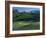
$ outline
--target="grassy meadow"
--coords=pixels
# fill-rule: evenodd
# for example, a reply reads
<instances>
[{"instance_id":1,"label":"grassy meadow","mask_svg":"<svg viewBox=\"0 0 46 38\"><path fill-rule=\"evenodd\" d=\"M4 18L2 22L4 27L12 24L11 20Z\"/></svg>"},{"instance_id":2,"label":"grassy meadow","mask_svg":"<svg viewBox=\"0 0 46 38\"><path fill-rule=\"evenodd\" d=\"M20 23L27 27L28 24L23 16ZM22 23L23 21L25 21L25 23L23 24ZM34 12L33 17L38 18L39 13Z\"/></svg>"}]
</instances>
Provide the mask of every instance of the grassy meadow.
<instances>
[{"instance_id":1,"label":"grassy meadow","mask_svg":"<svg viewBox=\"0 0 46 38\"><path fill-rule=\"evenodd\" d=\"M39 24L41 23L37 22L27 22L22 21L18 22L14 22L14 24L13 28L14 26L13 30L37 30L38 28L38 31L40 27Z\"/></svg>"}]
</instances>

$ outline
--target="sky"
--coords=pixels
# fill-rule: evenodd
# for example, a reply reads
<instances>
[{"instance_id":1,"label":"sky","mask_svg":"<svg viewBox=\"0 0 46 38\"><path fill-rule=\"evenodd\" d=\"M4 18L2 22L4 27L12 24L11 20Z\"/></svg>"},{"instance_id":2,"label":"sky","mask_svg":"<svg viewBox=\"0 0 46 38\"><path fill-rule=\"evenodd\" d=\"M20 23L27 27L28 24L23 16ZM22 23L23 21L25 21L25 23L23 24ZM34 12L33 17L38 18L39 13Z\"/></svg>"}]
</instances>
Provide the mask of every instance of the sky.
<instances>
[{"instance_id":1,"label":"sky","mask_svg":"<svg viewBox=\"0 0 46 38\"><path fill-rule=\"evenodd\" d=\"M13 10L16 10L17 8L18 12L25 12L23 11L27 12L31 12L33 10L39 10L37 11L41 10L39 8L35 8L23 7L13 7Z\"/></svg>"}]
</instances>

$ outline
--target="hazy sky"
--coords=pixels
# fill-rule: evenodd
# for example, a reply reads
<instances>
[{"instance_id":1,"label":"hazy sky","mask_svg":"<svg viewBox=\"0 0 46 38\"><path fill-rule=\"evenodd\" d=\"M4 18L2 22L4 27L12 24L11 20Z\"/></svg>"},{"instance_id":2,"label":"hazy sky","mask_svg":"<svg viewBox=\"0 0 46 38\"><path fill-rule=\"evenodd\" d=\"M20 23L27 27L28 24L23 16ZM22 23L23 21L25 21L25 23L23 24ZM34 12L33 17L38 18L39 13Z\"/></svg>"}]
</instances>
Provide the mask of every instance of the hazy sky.
<instances>
[{"instance_id":1,"label":"hazy sky","mask_svg":"<svg viewBox=\"0 0 46 38\"><path fill-rule=\"evenodd\" d=\"M35 8L23 7L13 7L13 10L16 10L17 8L18 12L25 12L23 11L27 12L31 12L33 10L39 10L37 11L41 10L39 8Z\"/></svg>"}]
</instances>

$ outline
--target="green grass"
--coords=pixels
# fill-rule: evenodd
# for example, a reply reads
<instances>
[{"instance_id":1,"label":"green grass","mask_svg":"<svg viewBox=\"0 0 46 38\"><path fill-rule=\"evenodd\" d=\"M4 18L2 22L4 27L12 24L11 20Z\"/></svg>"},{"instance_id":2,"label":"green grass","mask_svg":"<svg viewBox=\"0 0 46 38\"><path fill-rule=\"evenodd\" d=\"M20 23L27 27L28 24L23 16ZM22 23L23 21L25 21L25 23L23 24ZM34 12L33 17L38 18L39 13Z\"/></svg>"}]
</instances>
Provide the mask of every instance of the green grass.
<instances>
[{"instance_id":1,"label":"green grass","mask_svg":"<svg viewBox=\"0 0 46 38\"><path fill-rule=\"evenodd\" d=\"M19 14L13 13L13 30L37 30L40 29L40 23L38 19L40 18L40 14L39 13L38 14L32 14L32 13L23 13L21 14L20 12ZM25 19L25 18L32 18L32 20L30 19L31 21L29 22L28 21L22 21L23 20L17 21L16 19ZM37 20L36 19L34 20L34 18L33 17L35 16L35 18L38 18ZM36 17L37 15L38 17ZM34 22L34 21L36 21ZM37 22L36 22L37 21Z\"/></svg>"},{"instance_id":2,"label":"green grass","mask_svg":"<svg viewBox=\"0 0 46 38\"><path fill-rule=\"evenodd\" d=\"M28 13L24 14L16 14L16 17L19 18L27 18L28 17L29 18L33 16L32 14Z\"/></svg>"},{"instance_id":3,"label":"green grass","mask_svg":"<svg viewBox=\"0 0 46 38\"><path fill-rule=\"evenodd\" d=\"M13 30L35 30L40 29L40 22L30 22L20 21L16 21L18 22L14 22L13 25Z\"/></svg>"}]
</instances>

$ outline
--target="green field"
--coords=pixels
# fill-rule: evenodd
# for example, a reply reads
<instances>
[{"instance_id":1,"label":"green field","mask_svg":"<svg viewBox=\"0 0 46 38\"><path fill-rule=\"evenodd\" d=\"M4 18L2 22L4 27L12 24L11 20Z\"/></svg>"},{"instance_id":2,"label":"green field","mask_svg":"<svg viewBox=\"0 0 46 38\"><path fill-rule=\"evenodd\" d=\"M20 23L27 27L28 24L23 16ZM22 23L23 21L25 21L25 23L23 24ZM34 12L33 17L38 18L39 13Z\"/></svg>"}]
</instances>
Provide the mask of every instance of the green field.
<instances>
[{"instance_id":1,"label":"green field","mask_svg":"<svg viewBox=\"0 0 46 38\"><path fill-rule=\"evenodd\" d=\"M40 28L40 12L34 13L30 12L30 13L23 12L21 13L17 12L13 12L13 30L39 30Z\"/></svg>"},{"instance_id":2,"label":"green field","mask_svg":"<svg viewBox=\"0 0 46 38\"><path fill-rule=\"evenodd\" d=\"M13 23L14 27L13 25L13 30L35 30L40 29L40 22L30 22L22 21L18 21Z\"/></svg>"}]
</instances>

